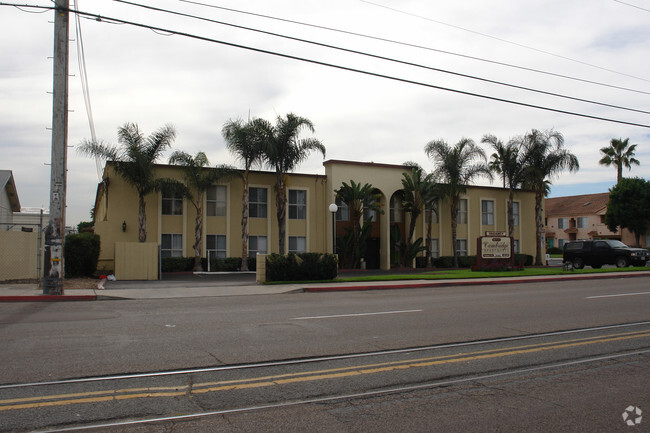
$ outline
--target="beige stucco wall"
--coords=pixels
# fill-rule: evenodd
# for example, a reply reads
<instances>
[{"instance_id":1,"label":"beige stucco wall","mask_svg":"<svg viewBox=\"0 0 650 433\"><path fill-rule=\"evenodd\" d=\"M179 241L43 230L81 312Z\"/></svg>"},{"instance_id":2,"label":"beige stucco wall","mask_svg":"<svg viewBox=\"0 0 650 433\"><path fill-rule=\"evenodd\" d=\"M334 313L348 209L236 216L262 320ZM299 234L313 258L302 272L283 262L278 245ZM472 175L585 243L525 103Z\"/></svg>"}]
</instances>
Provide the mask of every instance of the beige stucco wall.
<instances>
[{"instance_id":1,"label":"beige stucco wall","mask_svg":"<svg viewBox=\"0 0 650 433\"><path fill-rule=\"evenodd\" d=\"M38 271L38 259L39 249L37 232L0 231L0 281L21 280L35 280L39 278Z\"/></svg>"}]
</instances>

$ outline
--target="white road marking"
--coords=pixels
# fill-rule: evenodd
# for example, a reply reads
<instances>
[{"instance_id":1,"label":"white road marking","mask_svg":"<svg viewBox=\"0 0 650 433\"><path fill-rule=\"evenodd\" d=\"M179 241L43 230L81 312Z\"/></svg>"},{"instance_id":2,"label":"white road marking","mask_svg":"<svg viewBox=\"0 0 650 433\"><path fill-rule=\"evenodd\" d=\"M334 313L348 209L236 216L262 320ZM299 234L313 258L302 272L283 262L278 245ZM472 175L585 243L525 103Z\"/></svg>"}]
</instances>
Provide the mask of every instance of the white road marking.
<instances>
[{"instance_id":1,"label":"white road marking","mask_svg":"<svg viewBox=\"0 0 650 433\"><path fill-rule=\"evenodd\" d=\"M382 312L360 313L349 314L333 315L319 316L303 317L293 318L289 320L303 320L318 319L331 318L352 317L367 316L376 315L397 314L408 313L421 312L424 310L419 309L417 310L410 310L390 311Z\"/></svg>"},{"instance_id":2,"label":"white road marking","mask_svg":"<svg viewBox=\"0 0 650 433\"><path fill-rule=\"evenodd\" d=\"M639 292L637 293L628 293L620 294L606 295L594 296L586 297L586 299L606 298L615 297L631 296L642 295L650 295L650 292Z\"/></svg>"}]
</instances>

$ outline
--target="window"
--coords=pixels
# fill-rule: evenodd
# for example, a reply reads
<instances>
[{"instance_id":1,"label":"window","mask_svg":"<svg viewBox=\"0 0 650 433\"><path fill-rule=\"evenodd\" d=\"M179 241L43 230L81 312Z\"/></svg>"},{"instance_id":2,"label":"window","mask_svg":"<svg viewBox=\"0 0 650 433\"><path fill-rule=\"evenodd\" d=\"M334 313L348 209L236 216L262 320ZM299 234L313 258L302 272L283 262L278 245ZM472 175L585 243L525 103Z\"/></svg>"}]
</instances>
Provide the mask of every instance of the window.
<instances>
[{"instance_id":1,"label":"window","mask_svg":"<svg viewBox=\"0 0 650 433\"><path fill-rule=\"evenodd\" d=\"M568 242L568 239L558 239L558 247L561 249L563 249L564 245Z\"/></svg>"},{"instance_id":2,"label":"window","mask_svg":"<svg viewBox=\"0 0 650 433\"><path fill-rule=\"evenodd\" d=\"M568 228L568 218L558 218L558 229L564 229Z\"/></svg>"},{"instance_id":3,"label":"window","mask_svg":"<svg viewBox=\"0 0 650 433\"><path fill-rule=\"evenodd\" d=\"M222 185L214 186L208 188L206 192L207 208L207 216L226 216L227 198L227 191L226 186Z\"/></svg>"},{"instance_id":4,"label":"window","mask_svg":"<svg viewBox=\"0 0 650 433\"><path fill-rule=\"evenodd\" d=\"M249 236L248 253L250 258L255 258L257 253L262 254L267 254L267 236Z\"/></svg>"},{"instance_id":5,"label":"window","mask_svg":"<svg viewBox=\"0 0 650 433\"><path fill-rule=\"evenodd\" d=\"M183 211L183 196L181 191L173 188L165 188L162 192L162 215L182 215Z\"/></svg>"},{"instance_id":6,"label":"window","mask_svg":"<svg viewBox=\"0 0 650 433\"><path fill-rule=\"evenodd\" d=\"M249 216L252 218L267 218L267 188L257 188L251 187L249 190Z\"/></svg>"},{"instance_id":7,"label":"window","mask_svg":"<svg viewBox=\"0 0 650 433\"><path fill-rule=\"evenodd\" d=\"M426 210L427 216L426 216L428 219L428 213L431 209L433 211L431 217L431 223L434 224L438 224L439 222L439 218L438 211L439 207L438 205L438 201L437 201L432 204L431 208L427 207Z\"/></svg>"},{"instance_id":8,"label":"window","mask_svg":"<svg viewBox=\"0 0 650 433\"><path fill-rule=\"evenodd\" d=\"M516 239L514 239L513 242L513 247L515 255L520 253L520 241Z\"/></svg>"},{"instance_id":9,"label":"window","mask_svg":"<svg viewBox=\"0 0 650 433\"><path fill-rule=\"evenodd\" d=\"M216 258L226 258L226 235L206 235L206 251L209 259Z\"/></svg>"},{"instance_id":10,"label":"window","mask_svg":"<svg viewBox=\"0 0 650 433\"><path fill-rule=\"evenodd\" d=\"M458 224L467 224L467 208L468 206L467 199L461 199L459 200L458 209Z\"/></svg>"},{"instance_id":11,"label":"window","mask_svg":"<svg viewBox=\"0 0 650 433\"><path fill-rule=\"evenodd\" d=\"M588 226L588 217L578 217L577 222L577 228L587 228Z\"/></svg>"},{"instance_id":12,"label":"window","mask_svg":"<svg viewBox=\"0 0 650 433\"><path fill-rule=\"evenodd\" d=\"M289 190L289 219L306 219L306 191L302 190Z\"/></svg>"},{"instance_id":13,"label":"window","mask_svg":"<svg viewBox=\"0 0 650 433\"><path fill-rule=\"evenodd\" d=\"M306 252L306 239L305 237L293 236L289 236L289 252L292 253L302 253Z\"/></svg>"},{"instance_id":14,"label":"window","mask_svg":"<svg viewBox=\"0 0 650 433\"><path fill-rule=\"evenodd\" d=\"M457 251L457 255L460 256L466 256L468 255L467 246L467 240L465 239L457 239L456 241Z\"/></svg>"},{"instance_id":15,"label":"window","mask_svg":"<svg viewBox=\"0 0 650 433\"><path fill-rule=\"evenodd\" d=\"M402 221L402 201L400 195L393 195L390 201L390 222L398 223Z\"/></svg>"},{"instance_id":16,"label":"window","mask_svg":"<svg viewBox=\"0 0 650 433\"><path fill-rule=\"evenodd\" d=\"M371 222L376 222L377 220L377 211L369 208L364 208L364 213L363 218L364 222L370 218Z\"/></svg>"},{"instance_id":17,"label":"window","mask_svg":"<svg viewBox=\"0 0 650 433\"><path fill-rule=\"evenodd\" d=\"M482 216L482 225L494 225L494 201L490 200L481 200Z\"/></svg>"},{"instance_id":18,"label":"window","mask_svg":"<svg viewBox=\"0 0 650 433\"><path fill-rule=\"evenodd\" d=\"M519 226L520 222L520 203L518 202L514 202L512 203L513 207L513 226Z\"/></svg>"},{"instance_id":19,"label":"window","mask_svg":"<svg viewBox=\"0 0 650 433\"><path fill-rule=\"evenodd\" d=\"M432 259L433 258L438 258L439 256L439 243L438 239L431 239L430 250Z\"/></svg>"},{"instance_id":20,"label":"window","mask_svg":"<svg viewBox=\"0 0 650 433\"><path fill-rule=\"evenodd\" d=\"M349 213L349 209L348 205L339 198L335 198L335 202L338 207L336 214L336 220L339 221L349 221L350 217Z\"/></svg>"},{"instance_id":21,"label":"window","mask_svg":"<svg viewBox=\"0 0 650 433\"><path fill-rule=\"evenodd\" d=\"M182 257L182 234L162 234L161 243L161 257Z\"/></svg>"}]
</instances>

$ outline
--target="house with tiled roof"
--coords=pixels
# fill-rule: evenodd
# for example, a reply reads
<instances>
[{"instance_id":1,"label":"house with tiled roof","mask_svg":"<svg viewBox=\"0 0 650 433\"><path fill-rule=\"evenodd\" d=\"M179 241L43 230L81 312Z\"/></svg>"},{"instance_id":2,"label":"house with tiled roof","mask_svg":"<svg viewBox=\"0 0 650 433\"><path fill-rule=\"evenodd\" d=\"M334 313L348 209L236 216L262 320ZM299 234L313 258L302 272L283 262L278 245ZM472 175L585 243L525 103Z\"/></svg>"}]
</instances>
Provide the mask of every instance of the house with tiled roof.
<instances>
[{"instance_id":1,"label":"house with tiled roof","mask_svg":"<svg viewBox=\"0 0 650 433\"><path fill-rule=\"evenodd\" d=\"M576 240L609 239L620 240L629 245L635 245L634 235L626 229L622 230L620 228L615 232L610 231L605 224L605 216L609 199L609 193L598 193L572 196L549 198L545 199L545 215L546 241L547 247L557 247L562 248L566 242ZM647 234L641 238L641 246L647 246L650 236Z\"/></svg>"}]
</instances>

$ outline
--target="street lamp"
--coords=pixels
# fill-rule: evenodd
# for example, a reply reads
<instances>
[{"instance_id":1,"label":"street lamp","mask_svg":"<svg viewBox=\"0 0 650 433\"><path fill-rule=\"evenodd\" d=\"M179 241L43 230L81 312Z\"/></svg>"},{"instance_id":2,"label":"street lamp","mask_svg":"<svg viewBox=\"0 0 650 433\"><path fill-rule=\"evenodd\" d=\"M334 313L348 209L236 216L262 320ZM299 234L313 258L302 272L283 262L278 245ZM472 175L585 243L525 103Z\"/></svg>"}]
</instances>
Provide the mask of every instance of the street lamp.
<instances>
[{"instance_id":1,"label":"street lamp","mask_svg":"<svg viewBox=\"0 0 650 433\"><path fill-rule=\"evenodd\" d=\"M334 203L333 203L329 205L329 211L331 212L332 216L332 232L333 232L332 236L333 254L336 254L336 222L335 224L336 218L336 213L338 209L338 206Z\"/></svg>"}]
</instances>

